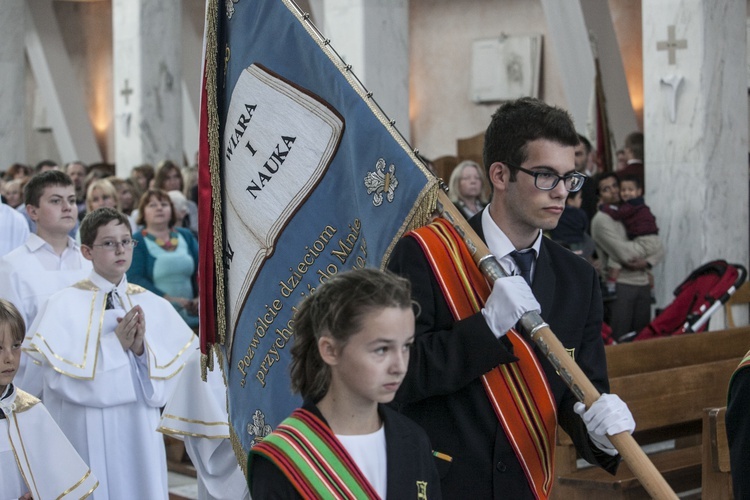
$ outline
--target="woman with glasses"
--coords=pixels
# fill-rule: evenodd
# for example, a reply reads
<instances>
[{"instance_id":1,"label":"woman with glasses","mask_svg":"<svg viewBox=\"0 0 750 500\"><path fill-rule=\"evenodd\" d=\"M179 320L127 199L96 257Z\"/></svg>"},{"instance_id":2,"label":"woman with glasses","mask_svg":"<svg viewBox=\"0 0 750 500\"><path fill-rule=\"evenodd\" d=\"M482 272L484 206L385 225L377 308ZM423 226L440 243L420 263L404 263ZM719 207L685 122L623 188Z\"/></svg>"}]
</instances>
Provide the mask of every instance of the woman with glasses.
<instances>
[{"instance_id":1,"label":"woman with glasses","mask_svg":"<svg viewBox=\"0 0 750 500\"><path fill-rule=\"evenodd\" d=\"M134 250L133 260L128 275L131 282L142 286L171 302L186 322L194 329L198 324L197 274L198 262L198 242L188 229L176 227L176 214L170 198L166 192L153 188L142 195L139 203L137 224L143 226L143 230L134 234L133 239L139 243Z\"/></svg>"}]
</instances>

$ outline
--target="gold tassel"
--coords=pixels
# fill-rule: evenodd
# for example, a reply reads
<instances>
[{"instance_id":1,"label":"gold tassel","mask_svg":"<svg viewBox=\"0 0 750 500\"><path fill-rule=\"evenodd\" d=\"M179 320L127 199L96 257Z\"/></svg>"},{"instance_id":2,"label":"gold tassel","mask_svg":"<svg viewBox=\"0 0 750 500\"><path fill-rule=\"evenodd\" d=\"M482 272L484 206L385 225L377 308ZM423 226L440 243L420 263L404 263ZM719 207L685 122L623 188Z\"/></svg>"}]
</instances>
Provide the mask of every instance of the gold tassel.
<instances>
[{"instance_id":1,"label":"gold tassel","mask_svg":"<svg viewBox=\"0 0 750 500\"><path fill-rule=\"evenodd\" d=\"M236 433L230 421L230 440L236 457L239 465L242 471L244 476L247 477L247 457L248 453L243 448L238 435Z\"/></svg>"},{"instance_id":2,"label":"gold tassel","mask_svg":"<svg viewBox=\"0 0 750 500\"><path fill-rule=\"evenodd\" d=\"M220 176L220 159L219 152L220 146L217 92L218 8L217 0L210 0L207 8L206 74L208 121L209 163L212 191L212 205L213 213L215 277L216 319L215 329L218 334L218 342L223 345L226 338L226 315L224 271L222 256L223 252L223 235L222 194Z\"/></svg>"}]
</instances>

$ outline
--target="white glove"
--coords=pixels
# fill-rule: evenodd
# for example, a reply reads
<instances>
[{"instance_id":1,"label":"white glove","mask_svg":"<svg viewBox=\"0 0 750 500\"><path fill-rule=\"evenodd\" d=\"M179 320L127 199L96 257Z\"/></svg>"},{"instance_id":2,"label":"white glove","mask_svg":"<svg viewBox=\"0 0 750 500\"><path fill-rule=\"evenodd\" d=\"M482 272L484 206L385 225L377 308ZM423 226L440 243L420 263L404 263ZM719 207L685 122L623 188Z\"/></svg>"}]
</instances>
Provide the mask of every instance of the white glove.
<instances>
[{"instance_id":1,"label":"white glove","mask_svg":"<svg viewBox=\"0 0 750 500\"><path fill-rule=\"evenodd\" d=\"M606 435L614 435L624 431L632 434L635 428L635 422L630 411L625 403L617 395L604 393L586 410L585 405L580 402L575 403L574 411L582 417L590 437L596 446L604 452L612 456L616 455L617 451Z\"/></svg>"},{"instance_id":2,"label":"white glove","mask_svg":"<svg viewBox=\"0 0 750 500\"><path fill-rule=\"evenodd\" d=\"M519 320L526 312L533 311L539 312L541 308L523 277L518 275L497 279L494 283L491 293L482 309L482 313L489 327L498 339L505 335L510 328L514 327Z\"/></svg>"}]
</instances>

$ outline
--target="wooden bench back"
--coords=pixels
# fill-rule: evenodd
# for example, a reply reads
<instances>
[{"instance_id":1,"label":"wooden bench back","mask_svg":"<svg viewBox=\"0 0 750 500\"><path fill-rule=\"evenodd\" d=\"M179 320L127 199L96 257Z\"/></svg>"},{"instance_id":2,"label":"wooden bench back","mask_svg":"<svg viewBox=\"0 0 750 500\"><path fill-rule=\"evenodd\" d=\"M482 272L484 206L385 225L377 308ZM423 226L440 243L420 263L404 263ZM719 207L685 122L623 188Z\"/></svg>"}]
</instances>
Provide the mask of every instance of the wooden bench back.
<instances>
[{"instance_id":1,"label":"wooden bench back","mask_svg":"<svg viewBox=\"0 0 750 500\"><path fill-rule=\"evenodd\" d=\"M637 424L636 431L641 432L691 422L701 421L703 408L725 404L726 400L726 390L731 376L741 358L741 354L731 359L650 372L614 378L610 381L612 393L619 395L628 405Z\"/></svg>"},{"instance_id":2,"label":"wooden bench back","mask_svg":"<svg viewBox=\"0 0 750 500\"><path fill-rule=\"evenodd\" d=\"M701 486L701 453L705 450L700 440L704 408L725 406L729 378L750 345L750 326L722 331L678 336L606 347L611 392L618 395L628 404L636 422L635 440L641 445L675 439L675 447L651 455L654 464L676 491L685 491ZM622 463L616 477L596 468L578 469L575 450L569 437L560 431L558 437L556 472L558 478L553 492L555 500L564 499L586 500L643 498L647 496L626 465Z\"/></svg>"},{"instance_id":3,"label":"wooden bench back","mask_svg":"<svg viewBox=\"0 0 750 500\"><path fill-rule=\"evenodd\" d=\"M746 326L727 330L694 334L688 334L630 343L606 346L605 351L607 358L609 379L612 380L619 377L705 363L720 360L733 359L744 354L750 346L750 327Z\"/></svg>"},{"instance_id":4,"label":"wooden bench back","mask_svg":"<svg viewBox=\"0 0 750 500\"><path fill-rule=\"evenodd\" d=\"M729 359L635 374L610 379L610 390L628 404L636 423L636 429L634 436L641 445L700 433L703 408L726 405L726 392L731 376L742 356L735 353L734 357ZM568 445L573 443L565 433L559 433L558 443Z\"/></svg>"},{"instance_id":5,"label":"wooden bench back","mask_svg":"<svg viewBox=\"0 0 750 500\"><path fill-rule=\"evenodd\" d=\"M729 453L725 421L726 407L706 408L703 413L702 496L707 499L718 498L731 500L733 497Z\"/></svg>"}]
</instances>

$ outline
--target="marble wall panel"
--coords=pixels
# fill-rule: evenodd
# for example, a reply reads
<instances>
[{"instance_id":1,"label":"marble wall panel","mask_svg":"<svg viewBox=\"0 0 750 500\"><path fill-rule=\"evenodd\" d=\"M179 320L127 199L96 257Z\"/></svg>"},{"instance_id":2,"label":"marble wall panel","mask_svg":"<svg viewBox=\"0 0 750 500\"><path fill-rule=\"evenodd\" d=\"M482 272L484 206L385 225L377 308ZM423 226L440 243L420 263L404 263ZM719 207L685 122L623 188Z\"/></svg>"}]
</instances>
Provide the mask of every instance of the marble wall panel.
<instances>
[{"instance_id":1,"label":"marble wall panel","mask_svg":"<svg viewBox=\"0 0 750 500\"><path fill-rule=\"evenodd\" d=\"M24 30L25 10L22 0L0 0L0 62L0 170L3 170L15 162L25 162L26 158L25 143L25 87Z\"/></svg>"},{"instance_id":2,"label":"marble wall panel","mask_svg":"<svg viewBox=\"0 0 750 500\"><path fill-rule=\"evenodd\" d=\"M745 72L746 50L746 3L729 0L704 1L644 0L643 5L643 46L645 111L644 115L646 182L646 200L655 214L667 251L665 262L656 269L658 303L664 305L672 300L671 292L692 270L709 260L720 258L748 265L748 165L747 84ZM676 50L674 63L670 65L668 51L657 50L657 43L668 39L669 26L674 26L675 41L686 40L687 47ZM669 81L681 81L675 93Z\"/></svg>"}]
</instances>

